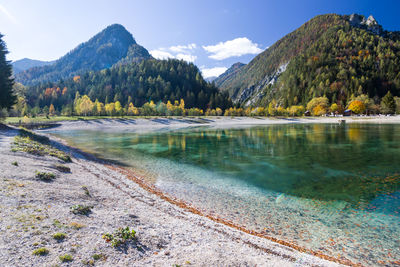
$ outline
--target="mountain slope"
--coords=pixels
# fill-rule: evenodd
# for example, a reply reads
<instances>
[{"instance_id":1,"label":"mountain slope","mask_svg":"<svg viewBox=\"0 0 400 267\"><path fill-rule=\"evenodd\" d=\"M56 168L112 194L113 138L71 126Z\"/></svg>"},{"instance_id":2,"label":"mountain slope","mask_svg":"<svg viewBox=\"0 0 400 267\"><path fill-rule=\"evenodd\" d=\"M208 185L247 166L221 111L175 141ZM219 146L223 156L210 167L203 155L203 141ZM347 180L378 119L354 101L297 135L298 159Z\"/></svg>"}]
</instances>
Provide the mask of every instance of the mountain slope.
<instances>
[{"instance_id":1,"label":"mountain slope","mask_svg":"<svg viewBox=\"0 0 400 267\"><path fill-rule=\"evenodd\" d=\"M35 67L39 67L52 64L55 61L45 61L35 60L27 58L25 58L12 62L13 69L13 73L14 75L31 68Z\"/></svg>"},{"instance_id":2,"label":"mountain slope","mask_svg":"<svg viewBox=\"0 0 400 267\"><path fill-rule=\"evenodd\" d=\"M213 80L216 86L219 87L224 83L235 76L235 74L246 64L240 63L242 62L238 62L234 64L223 73L221 75L214 79Z\"/></svg>"},{"instance_id":3,"label":"mountain slope","mask_svg":"<svg viewBox=\"0 0 400 267\"><path fill-rule=\"evenodd\" d=\"M229 92L235 102L245 105L266 105L275 99L281 106L287 106L307 103L311 98L326 95L331 102L345 102L353 95L367 94L371 97L380 98L390 89L394 95L399 95L400 86L399 65L400 53L399 33L395 32L386 32L371 16L367 19L360 15L344 16L329 14L315 17L298 29L282 38L269 48L257 56L248 64L240 69L234 76L222 82L219 86L221 90Z\"/></svg>"},{"instance_id":4,"label":"mountain slope","mask_svg":"<svg viewBox=\"0 0 400 267\"><path fill-rule=\"evenodd\" d=\"M71 77L89 70L94 71L110 67L123 59L127 62L131 60L136 61L151 58L147 50L137 44L131 34L120 24L114 24L109 26L86 42L81 44L71 51L59 59L53 65L31 68L16 75L16 81L26 85L30 85L45 81L55 81Z\"/></svg>"}]
</instances>

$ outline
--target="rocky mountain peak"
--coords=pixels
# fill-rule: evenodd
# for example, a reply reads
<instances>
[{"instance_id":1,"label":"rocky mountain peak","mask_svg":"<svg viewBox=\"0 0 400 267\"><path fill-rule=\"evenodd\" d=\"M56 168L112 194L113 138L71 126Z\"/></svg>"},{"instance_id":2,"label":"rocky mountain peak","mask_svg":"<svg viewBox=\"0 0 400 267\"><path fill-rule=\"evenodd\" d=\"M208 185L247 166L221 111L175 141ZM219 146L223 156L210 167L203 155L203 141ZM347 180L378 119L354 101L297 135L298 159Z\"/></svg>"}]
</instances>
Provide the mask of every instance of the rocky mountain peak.
<instances>
[{"instance_id":1,"label":"rocky mountain peak","mask_svg":"<svg viewBox=\"0 0 400 267\"><path fill-rule=\"evenodd\" d=\"M375 34L379 35L383 35L383 30L382 26L378 24L378 23L372 15L370 15L366 20L365 16L357 14L353 14L349 16L349 21L352 26L368 30Z\"/></svg>"}]
</instances>

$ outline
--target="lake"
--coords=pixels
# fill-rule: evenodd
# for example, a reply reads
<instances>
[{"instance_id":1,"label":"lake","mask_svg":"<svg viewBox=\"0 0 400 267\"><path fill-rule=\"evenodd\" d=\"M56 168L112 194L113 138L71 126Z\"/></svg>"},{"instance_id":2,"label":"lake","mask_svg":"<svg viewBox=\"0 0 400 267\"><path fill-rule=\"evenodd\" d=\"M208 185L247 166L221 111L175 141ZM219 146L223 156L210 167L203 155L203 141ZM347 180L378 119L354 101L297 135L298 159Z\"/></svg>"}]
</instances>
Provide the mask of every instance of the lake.
<instances>
[{"instance_id":1,"label":"lake","mask_svg":"<svg viewBox=\"0 0 400 267\"><path fill-rule=\"evenodd\" d=\"M144 176L152 184L169 195L187 202L211 215L216 215L272 237L288 241L306 248L339 258L344 257L356 263L367 265L389 264L400 259L400 125L378 124L287 124L277 125L222 129L207 127L196 127L174 130L167 129L145 132L126 131L122 132L81 130L46 130L65 140L71 145L104 158L120 161Z\"/></svg>"}]
</instances>

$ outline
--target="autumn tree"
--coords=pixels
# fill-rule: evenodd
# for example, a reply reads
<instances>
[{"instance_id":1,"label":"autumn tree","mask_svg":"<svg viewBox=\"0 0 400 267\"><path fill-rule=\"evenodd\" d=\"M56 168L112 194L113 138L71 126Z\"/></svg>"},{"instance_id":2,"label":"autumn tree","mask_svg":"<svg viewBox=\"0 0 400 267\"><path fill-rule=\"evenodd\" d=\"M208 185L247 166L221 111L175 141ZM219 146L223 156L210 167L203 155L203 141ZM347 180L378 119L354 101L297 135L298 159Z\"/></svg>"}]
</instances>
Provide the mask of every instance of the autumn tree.
<instances>
[{"instance_id":1,"label":"autumn tree","mask_svg":"<svg viewBox=\"0 0 400 267\"><path fill-rule=\"evenodd\" d=\"M83 116L91 115L92 112L94 107L94 104L87 95L83 95L77 102L77 104L76 104L78 108L77 110L79 115L85 115Z\"/></svg>"},{"instance_id":2,"label":"autumn tree","mask_svg":"<svg viewBox=\"0 0 400 267\"><path fill-rule=\"evenodd\" d=\"M115 104L113 103L109 103L105 105L105 112L108 114L106 115L113 116L115 113Z\"/></svg>"},{"instance_id":3,"label":"autumn tree","mask_svg":"<svg viewBox=\"0 0 400 267\"><path fill-rule=\"evenodd\" d=\"M134 115L134 116L139 114L139 112L138 108L135 107L132 102L130 104L129 102L128 112L127 110L128 115L132 115L130 116Z\"/></svg>"},{"instance_id":4,"label":"autumn tree","mask_svg":"<svg viewBox=\"0 0 400 267\"><path fill-rule=\"evenodd\" d=\"M327 113L329 105L329 101L327 97L317 97L310 100L307 105L307 110L309 110L313 115L318 116L322 115Z\"/></svg>"},{"instance_id":5,"label":"autumn tree","mask_svg":"<svg viewBox=\"0 0 400 267\"><path fill-rule=\"evenodd\" d=\"M335 103L333 103L330 108L330 110L333 114L334 113L338 112L339 108L337 104Z\"/></svg>"},{"instance_id":6,"label":"autumn tree","mask_svg":"<svg viewBox=\"0 0 400 267\"><path fill-rule=\"evenodd\" d=\"M120 102L118 101L116 101L115 104L115 113L118 115L124 115L122 114L123 110L123 109Z\"/></svg>"},{"instance_id":7,"label":"autumn tree","mask_svg":"<svg viewBox=\"0 0 400 267\"><path fill-rule=\"evenodd\" d=\"M49 108L49 114L50 116L54 116L55 114L55 109L53 104L51 104Z\"/></svg>"},{"instance_id":8,"label":"autumn tree","mask_svg":"<svg viewBox=\"0 0 400 267\"><path fill-rule=\"evenodd\" d=\"M355 113L358 114L362 114L365 110L366 109L364 103L362 101L358 100L355 100L351 102L348 108L349 109Z\"/></svg>"}]
</instances>

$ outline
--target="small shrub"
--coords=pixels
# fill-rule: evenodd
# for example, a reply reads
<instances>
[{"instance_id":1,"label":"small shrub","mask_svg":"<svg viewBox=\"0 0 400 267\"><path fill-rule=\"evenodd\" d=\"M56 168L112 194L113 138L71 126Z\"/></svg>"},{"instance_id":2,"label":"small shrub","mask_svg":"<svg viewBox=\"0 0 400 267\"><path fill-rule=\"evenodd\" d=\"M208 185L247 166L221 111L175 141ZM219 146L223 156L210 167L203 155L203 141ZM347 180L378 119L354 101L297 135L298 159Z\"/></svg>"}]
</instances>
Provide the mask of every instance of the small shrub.
<instances>
[{"instance_id":1,"label":"small shrub","mask_svg":"<svg viewBox=\"0 0 400 267\"><path fill-rule=\"evenodd\" d=\"M82 188L82 190L86 193L84 194L90 197L91 197L91 195L87 187L85 186L80 187Z\"/></svg>"},{"instance_id":2,"label":"small shrub","mask_svg":"<svg viewBox=\"0 0 400 267\"><path fill-rule=\"evenodd\" d=\"M59 258L61 261L62 262L69 262L73 261L73 257L69 254L64 254L66 255L59 256Z\"/></svg>"},{"instance_id":3,"label":"small shrub","mask_svg":"<svg viewBox=\"0 0 400 267\"><path fill-rule=\"evenodd\" d=\"M69 225L70 227L75 229L78 230L85 227L86 225L79 223L75 222L71 222Z\"/></svg>"},{"instance_id":4,"label":"small shrub","mask_svg":"<svg viewBox=\"0 0 400 267\"><path fill-rule=\"evenodd\" d=\"M134 230L130 230L129 227L125 227L127 228L118 228L113 234L107 233L103 234L102 238L106 240L104 241L111 243L112 246L114 247L118 247L123 244L124 244L128 241L134 240L136 232Z\"/></svg>"},{"instance_id":5,"label":"small shrub","mask_svg":"<svg viewBox=\"0 0 400 267\"><path fill-rule=\"evenodd\" d=\"M55 174L48 172L42 172L36 171L36 178L37 178L43 181L48 181L46 182L54 180L56 178Z\"/></svg>"},{"instance_id":6,"label":"small shrub","mask_svg":"<svg viewBox=\"0 0 400 267\"><path fill-rule=\"evenodd\" d=\"M71 207L70 208L71 212L76 215L88 215L93 207L93 206L80 205L79 203L79 205L75 205Z\"/></svg>"},{"instance_id":7,"label":"small shrub","mask_svg":"<svg viewBox=\"0 0 400 267\"><path fill-rule=\"evenodd\" d=\"M54 168L59 171L65 173L70 173L71 171L69 167L61 164L56 164L58 165L54 165Z\"/></svg>"},{"instance_id":8,"label":"small shrub","mask_svg":"<svg viewBox=\"0 0 400 267\"><path fill-rule=\"evenodd\" d=\"M53 238L57 240L58 241L62 241L66 238L66 234L64 233L55 233L54 235L53 233Z\"/></svg>"},{"instance_id":9,"label":"small shrub","mask_svg":"<svg viewBox=\"0 0 400 267\"><path fill-rule=\"evenodd\" d=\"M88 266L94 266L95 265L95 261L92 259L88 260L82 260L82 264Z\"/></svg>"},{"instance_id":10,"label":"small shrub","mask_svg":"<svg viewBox=\"0 0 400 267\"><path fill-rule=\"evenodd\" d=\"M15 166L19 166L17 161L12 162L11 164Z\"/></svg>"},{"instance_id":11,"label":"small shrub","mask_svg":"<svg viewBox=\"0 0 400 267\"><path fill-rule=\"evenodd\" d=\"M49 252L50 251L46 248L44 247L40 248L39 248L33 251L33 255L40 256L44 256L48 254Z\"/></svg>"},{"instance_id":12,"label":"small shrub","mask_svg":"<svg viewBox=\"0 0 400 267\"><path fill-rule=\"evenodd\" d=\"M106 255L102 254L95 254L93 255L92 256L93 260L97 261L101 259L104 260L107 258Z\"/></svg>"}]
</instances>

